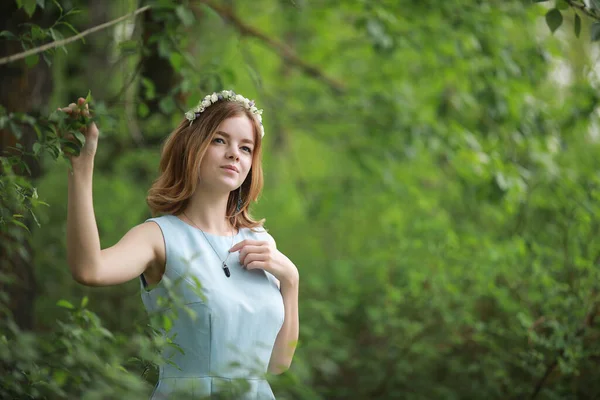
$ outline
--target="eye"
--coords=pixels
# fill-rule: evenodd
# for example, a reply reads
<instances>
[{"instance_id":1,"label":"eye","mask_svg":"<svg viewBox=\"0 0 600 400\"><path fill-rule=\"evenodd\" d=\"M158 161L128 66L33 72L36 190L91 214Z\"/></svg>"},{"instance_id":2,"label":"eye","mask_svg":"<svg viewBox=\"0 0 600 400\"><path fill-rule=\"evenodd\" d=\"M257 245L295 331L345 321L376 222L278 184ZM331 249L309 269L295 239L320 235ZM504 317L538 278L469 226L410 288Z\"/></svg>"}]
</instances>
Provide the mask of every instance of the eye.
<instances>
[{"instance_id":1,"label":"eye","mask_svg":"<svg viewBox=\"0 0 600 400\"><path fill-rule=\"evenodd\" d=\"M246 150L244 151L246 151L250 154L252 153L252 149L246 146L244 146L241 148Z\"/></svg>"},{"instance_id":2,"label":"eye","mask_svg":"<svg viewBox=\"0 0 600 400\"><path fill-rule=\"evenodd\" d=\"M224 139L220 138L216 138L212 141L215 142L219 140L223 142L224 144Z\"/></svg>"}]
</instances>

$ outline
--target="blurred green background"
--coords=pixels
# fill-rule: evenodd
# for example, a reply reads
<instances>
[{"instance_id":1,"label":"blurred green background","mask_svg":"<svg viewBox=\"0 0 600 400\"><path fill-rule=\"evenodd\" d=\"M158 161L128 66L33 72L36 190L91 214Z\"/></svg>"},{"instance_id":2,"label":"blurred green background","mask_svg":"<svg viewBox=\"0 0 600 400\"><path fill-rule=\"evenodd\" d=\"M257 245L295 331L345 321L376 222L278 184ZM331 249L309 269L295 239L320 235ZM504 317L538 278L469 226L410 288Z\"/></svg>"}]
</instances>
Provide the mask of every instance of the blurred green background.
<instances>
[{"instance_id":1,"label":"blurred green background","mask_svg":"<svg viewBox=\"0 0 600 400\"><path fill-rule=\"evenodd\" d=\"M600 12L594 1L519 1L295 0L133 1L5 0L0 7L0 58L71 36L151 4L150 9L77 40L21 60L0 63L1 195L2 328L0 348L0 399L146 399L157 379L157 339L149 328L137 280L116 287L88 288L73 281L66 263L67 164L49 129L51 112L91 92L101 134L94 170L94 208L103 249L113 245L132 227L151 217L144 196L158 172L160 145L190 107L206 94L228 88L256 101L265 111L265 190L253 210L300 271L300 341L290 371L270 378L277 399L600 399L600 218L600 154L598 44Z\"/></svg>"}]
</instances>

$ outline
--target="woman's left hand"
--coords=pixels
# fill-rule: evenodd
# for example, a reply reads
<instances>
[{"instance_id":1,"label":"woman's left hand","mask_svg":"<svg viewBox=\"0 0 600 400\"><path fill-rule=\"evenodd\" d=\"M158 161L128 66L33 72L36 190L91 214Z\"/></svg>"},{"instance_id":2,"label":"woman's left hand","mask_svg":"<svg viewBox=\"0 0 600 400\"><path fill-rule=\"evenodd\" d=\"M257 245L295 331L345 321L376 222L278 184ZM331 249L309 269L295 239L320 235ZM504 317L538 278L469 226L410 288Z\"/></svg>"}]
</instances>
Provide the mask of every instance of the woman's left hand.
<instances>
[{"instance_id":1,"label":"woman's left hand","mask_svg":"<svg viewBox=\"0 0 600 400\"><path fill-rule=\"evenodd\" d=\"M229 251L231 253L239 250L239 260L243 267L249 270L259 268L269 272L283 284L297 284L299 277L298 271L295 265L282 253L277 249L275 243L268 241L253 240L247 239L234 245Z\"/></svg>"}]
</instances>

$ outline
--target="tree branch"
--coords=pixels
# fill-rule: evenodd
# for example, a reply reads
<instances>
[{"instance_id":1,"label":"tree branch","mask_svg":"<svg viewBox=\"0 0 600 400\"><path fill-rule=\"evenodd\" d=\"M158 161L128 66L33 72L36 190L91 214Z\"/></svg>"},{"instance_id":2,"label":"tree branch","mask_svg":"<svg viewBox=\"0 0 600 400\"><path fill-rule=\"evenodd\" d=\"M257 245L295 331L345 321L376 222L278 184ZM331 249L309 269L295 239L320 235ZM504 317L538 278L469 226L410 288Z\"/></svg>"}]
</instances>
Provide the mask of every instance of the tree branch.
<instances>
[{"instance_id":1,"label":"tree branch","mask_svg":"<svg viewBox=\"0 0 600 400\"><path fill-rule=\"evenodd\" d=\"M231 8L216 4L210 0L199 0L199 2L211 8L224 19L232 23L242 35L250 36L259 39L266 44L288 62L303 70L306 74L322 81L336 91L341 93L345 91L345 85L339 81L329 77L317 67L308 63L303 60L288 46L269 37L265 34L246 24L239 18L234 13Z\"/></svg>"},{"instance_id":2,"label":"tree branch","mask_svg":"<svg viewBox=\"0 0 600 400\"><path fill-rule=\"evenodd\" d=\"M144 6L129 14L123 16L116 19L96 26L86 30L74 36L61 40L51 42L36 48L30 49L24 52L0 58L0 65L6 64L26 57L32 55L37 54L56 47L65 45L97 31L104 29L136 15L144 12L151 8L151 6Z\"/></svg>"},{"instance_id":3,"label":"tree branch","mask_svg":"<svg viewBox=\"0 0 600 400\"><path fill-rule=\"evenodd\" d=\"M590 17L596 20L596 21L600 21L600 15L599 15L593 10L589 8L583 3L576 2L575 0L564 0L572 7L578 9L585 14Z\"/></svg>"}]
</instances>

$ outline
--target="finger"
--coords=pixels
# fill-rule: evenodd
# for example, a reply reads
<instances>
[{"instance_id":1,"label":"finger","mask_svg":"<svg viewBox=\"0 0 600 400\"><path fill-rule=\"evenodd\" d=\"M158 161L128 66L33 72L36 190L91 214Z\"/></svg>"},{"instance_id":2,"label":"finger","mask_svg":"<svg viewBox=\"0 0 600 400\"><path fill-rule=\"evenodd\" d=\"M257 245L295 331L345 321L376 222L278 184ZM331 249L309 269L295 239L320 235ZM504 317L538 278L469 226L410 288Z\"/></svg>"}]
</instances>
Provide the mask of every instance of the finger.
<instances>
[{"instance_id":1,"label":"finger","mask_svg":"<svg viewBox=\"0 0 600 400\"><path fill-rule=\"evenodd\" d=\"M260 261L264 262L267 261L267 257L263 254L251 253L252 254L248 254L244 257L243 261L240 261L240 264L244 266L248 265L254 261Z\"/></svg>"},{"instance_id":2,"label":"finger","mask_svg":"<svg viewBox=\"0 0 600 400\"><path fill-rule=\"evenodd\" d=\"M76 117L79 115L79 111L76 104L74 103L70 103L69 106L70 111L69 113L72 117Z\"/></svg>"},{"instance_id":3,"label":"finger","mask_svg":"<svg viewBox=\"0 0 600 400\"><path fill-rule=\"evenodd\" d=\"M229 252L234 252L239 250L245 246L248 245L257 245L261 243L261 241L248 239L246 239L242 241L237 243L231 248L230 247Z\"/></svg>"},{"instance_id":4,"label":"finger","mask_svg":"<svg viewBox=\"0 0 600 400\"><path fill-rule=\"evenodd\" d=\"M242 251L244 251L247 253L264 253L268 251L269 249L268 247L262 244L258 245L245 245Z\"/></svg>"},{"instance_id":5,"label":"finger","mask_svg":"<svg viewBox=\"0 0 600 400\"><path fill-rule=\"evenodd\" d=\"M243 248L247 241L247 239L246 239L239 242L234 245L234 246L229 249L229 252L234 252L239 250Z\"/></svg>"},{"instance_id":6,"label":"finger","mask_svg":"<svg viewBox=\"0 0 600 400\"><path fill-rule=\"evenodd\" d=\"M240 260L244 258L249 254L262 254L267 252L268 248L264 246L246 245L241 249L239 254Z\"/></svg>"},{"instance_id":7,"label":"finger","mask_svg":"<svg viewBox=\"0 0 600 400\"><path fill-rule=\"evenodd\" d=\"M265 269L266 267L266 263L262 261L251 261L246 267L247 270L258 269Z\"/></svg>"}]
</instances>

